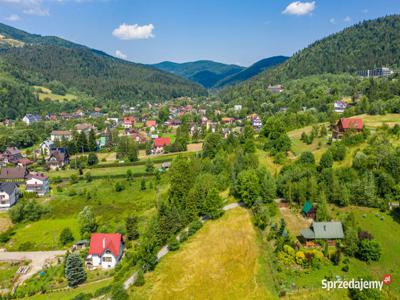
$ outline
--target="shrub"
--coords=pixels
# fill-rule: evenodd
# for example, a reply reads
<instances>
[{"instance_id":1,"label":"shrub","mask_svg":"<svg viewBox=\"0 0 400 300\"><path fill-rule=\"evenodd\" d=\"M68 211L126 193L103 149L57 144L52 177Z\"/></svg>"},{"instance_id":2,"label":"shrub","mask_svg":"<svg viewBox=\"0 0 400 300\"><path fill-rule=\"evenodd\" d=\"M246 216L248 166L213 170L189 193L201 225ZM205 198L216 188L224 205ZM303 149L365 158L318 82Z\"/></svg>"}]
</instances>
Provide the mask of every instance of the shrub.
<instances>
[{"instance_id":1,"label":"shrub","mask_svg":"<svg viewBox=\"0 0 400 300\"><path fill-rule=\"evenodd\" d=\"M304 252L302 251L298 251L297 253L296 251L295 257L296 263L300 265L303 265L305 261L306 258Z\"/></svg>"},{"instance_id":2,"label":"shrub","mask_svg":"<svg viewBox=\"0 0 400 300\"><path fill-rule=\"evenodd\" d=\"M143 286L145 284L144 273L142 269L139 269L136 279L136 281L134 283L135 286Z\"/></svg>"},{"instance_id":3,"label":"shrub","mask_svg":"<svg viewBox=\"0 0 400 300\"><path fill-rule=\"evenodd\" d=\"M123 285L119 283L118 283L114 285L111 292L111 299L114 300L128 300L129 298L128 294L127 293L123 287Z\"/></svg>"},{"instance_id":4,"label":"shrub","mask_svg":"<svg viewBox=\"0 0 400 300\"><path fill-rule=\"evenodd\" d=\"M185 242L188 238L188 233L185 231L181 233L179 237L179 239L180 243L181 243Z\"/></svg>"},{"instance_id":5,"label":"shrub","mask_svg":"<svg viewBox=\"0 0 400 300\"><path fill-rule=\"evenodd\" d=\"M288 245L284 245L283 249L284 249L285 252L289 255L294 257L296 253L295 254L295 250L292 247Z\"/></svg>"},{"instance_id":6,"label":"shrub","mask_svg":"<svg viewBox=\"0 0 400 300\"><path fill-rule=\"evenodd\" d=\"M68 228L64 228L60 234L59 240L61 244L63 246L69 243L74 241L74 238L71 229L67 227Z\"/></svg>"},{"instance_id":7,"label":"shrub","mask_svg":"<svg viewBox=\"0 0 400 300\"><path fill-rule=\"evenodd\" d=\"M203 225L201 221L199 220L195 220L197 221L193 221L189 226L188 232L188 236L190 236L197 232Z\"/></svg>"},{"instance_id":8,"label":"shrub","mask_svg":"<svg viewBox=\"0 0 400 300\"><path fill-rule=\"evenodd\" d=\"M124 190L125 188L125 187L122 183L118 182L115 184L115 190L116 192L120 192Z\"/></svg>"},{"instance_id":9,"label":"shrub","mask_svg":"<svg viewBox=\"0 0 400 300\"><path fill-rule=\"evenodd\" d=\"M175 251L179 249L180 245L179 241L174 237L172 238L171 238L168 244L168 249L171 251Z\"/></svg>"},{"instance_id":10,"label":"shrub","mask_svg":"<svg viewBox=\"0 0 400 300\"><path fill-rule=\"evenodd\" d=\"M380 245L377 241L373 240L363 239L359 244L359 248L357 254L357 255L361 260L366 261L377 261L380 259L381 253L381 249Z\"/></svg>"},{"instance_id":11,"label":"shrub","mask_svg":"<svg viewBox=\"0 0 400 300\"><path fill-rule=\"evenodd\" d=\"M98 297L106 294L110 292L112 288L111 284L106 286L102 287L98 289L94 292L94 297Z\"/></svg>"}]
</instances>

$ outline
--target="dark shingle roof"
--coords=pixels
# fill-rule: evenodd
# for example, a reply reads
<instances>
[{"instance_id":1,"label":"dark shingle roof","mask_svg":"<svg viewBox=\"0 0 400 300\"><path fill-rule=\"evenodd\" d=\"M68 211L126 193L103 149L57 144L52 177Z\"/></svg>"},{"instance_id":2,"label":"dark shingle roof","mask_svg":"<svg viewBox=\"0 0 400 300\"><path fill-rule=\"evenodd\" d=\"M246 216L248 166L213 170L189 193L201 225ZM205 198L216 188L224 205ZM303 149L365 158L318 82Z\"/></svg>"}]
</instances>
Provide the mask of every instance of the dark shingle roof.
<instances>
[{"instance_id":1,"label":"dark shingle roof","mask_svg":"<svg viewBox=\"0 0 400 300\"><path fill-rule=\"evenodd\" d=\"M340 239L344 238L343 228L341 222L314 222L311 226L310 228L302 230L301 233L302 236L307 239Z\"/></svg>"},{"instance_id":2,"label":"dark shingle roof","mask_svg":"<svg viewBox=\"0 0 400 300\"><path fill-rule=\"evenodd\" d=\"M14 190L19 186L15 183L11 182L0 182L0 191L3 191L10 195L11 194L15 191Z\"/></svg>"}]
</instances>

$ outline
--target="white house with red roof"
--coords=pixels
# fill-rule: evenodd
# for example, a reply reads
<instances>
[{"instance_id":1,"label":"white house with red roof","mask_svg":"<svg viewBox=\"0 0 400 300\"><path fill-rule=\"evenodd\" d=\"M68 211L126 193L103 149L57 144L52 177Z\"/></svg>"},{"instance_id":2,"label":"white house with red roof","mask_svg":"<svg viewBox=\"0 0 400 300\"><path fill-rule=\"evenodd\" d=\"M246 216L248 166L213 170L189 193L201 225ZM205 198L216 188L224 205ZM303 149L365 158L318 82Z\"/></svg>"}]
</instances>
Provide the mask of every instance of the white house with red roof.
<instances>
[{"instance_id":1,"label":"white house with red roof","mask_svg":"<svg viewBox=\"0 0 400 300\"><path fill-rule=\"evenodd\" d=\"M157 124L158 123L154 120L147 120L145 124L145 127L150 129L150 133L151 132L155 131Z\"/></svg>"},{"instance_id":2,"label":"white house with red roof","mask_svg":"<svg viewBox=\"0 0 400 300\"><path fill-rule=\"evenodd\" d=\"M126 129L132 128L135 124L136 121L135 117L131 116L125 116L123 119L123 127Z\"/></svg>"},{"instance_id":3,"label":"white house with red roof","mask_svg":"<svg viewBox=\"0 0 400 300\"><path fill-rule=\"evenodd\" d=\"M117 263L121 260L124 248L124 243L123 236L118 233L93 233L90 240L89 253L86 259L86 264L87 268L91 269L95 269L100 267L104 269L110 269L115 267Z\"/></svg>"},{"instance_id":4,"label":"white house with red roof","mask_svg":"<svg viewBox=\"0 0 400 300\"><path fill-rule=\"evenodd\" d=\"M26 191L29 192L33 192L37 194L39 196L43 196L48 193L49 189L49 180L47 176L42 173L30 173L27 178L26 183Z\"/></svg>"},{"instance_id":5,"label":"white house with red roof","mask_svg":"<svg viewBox=\"0 0 400 300\"><path fill-rule=\"evenodd\" d=\"M170 138L168 137L158 137L160 138L155 138L154 141L153 154L158 154L164 152L164 148L165 146L169 146L171 143Z\"/></svg>"}]
</instances>

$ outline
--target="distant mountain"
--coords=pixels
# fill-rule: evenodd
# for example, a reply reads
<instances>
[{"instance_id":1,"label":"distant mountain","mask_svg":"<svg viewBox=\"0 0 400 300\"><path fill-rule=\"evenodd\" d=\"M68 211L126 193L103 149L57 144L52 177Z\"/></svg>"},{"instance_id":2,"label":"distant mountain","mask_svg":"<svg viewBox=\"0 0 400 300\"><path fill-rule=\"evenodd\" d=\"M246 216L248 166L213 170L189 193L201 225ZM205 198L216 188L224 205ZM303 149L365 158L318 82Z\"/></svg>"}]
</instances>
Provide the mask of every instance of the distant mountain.
<instances>
[{"instance_id":1,"label":"distant mountain","mask_svg":"<svg viewBox=\"0 0 400 300\"><path fill-rule=\"evenodd\" d=\"M328 73L345 73L356 74L357 71L362 70L385 66L400 67L400 15L393 15L372 20L364 21L313 43L306 48L298 52L279 66L263 72L249 80L226 90L221 93L228 96L233 102L232 95L236 95L240 99L250 94L253 95L257 94L263 97L262 93L252 93L256 90L261 91L266 91L267 86L270 84L284 83L289 80L296 79L312 75L318 75Z\"/></svg>"},{"instance_id":2,"label":"distant mountain","mask_svg":"<svg viewBox=\"0 0 400 300\"><path fill-rule=\"evenodd\" d=\"M182 63L176 63L167 61L152 65L152 66L164 71L166 71L190 80L198 83L202 85L207 88L211 88L219 81L229 76L236 74L245 69L244 67L239 66L235 65L231 65L205 60L192 62Z\"/></svg>"},{"instance_id":3,"label":"distant mountain","mask_svg":"<svg viewBox=\"0 0 400 300\"><path fill-rule=\"evenodd\" d=\"M237 73L227 77L219 81L216 85L216 87L222 87L235 84L249 79L264 71L268 69L276 66L286 61L290 57L282 56L275 56L273 57L266 58L259 61Z\"/></svg>"},{"instance_id":4,"label":"distant mountain","mask_svg":"<svg viewBox=\"0 0 400 300\"><path fill-rule=\"evenodd\" d=\"M104 100L133 101L160 101L185 96L207 95L207 91L202 87L185 79L149 66L130 62L113 57L103 52L56 37L42 36L29 33L0 23L0 59L1 71L6 73L20 82L29 85L45 85L52 81L59 81L68 88L73 88L93 97Z\"/></svg>"}]
</instances>

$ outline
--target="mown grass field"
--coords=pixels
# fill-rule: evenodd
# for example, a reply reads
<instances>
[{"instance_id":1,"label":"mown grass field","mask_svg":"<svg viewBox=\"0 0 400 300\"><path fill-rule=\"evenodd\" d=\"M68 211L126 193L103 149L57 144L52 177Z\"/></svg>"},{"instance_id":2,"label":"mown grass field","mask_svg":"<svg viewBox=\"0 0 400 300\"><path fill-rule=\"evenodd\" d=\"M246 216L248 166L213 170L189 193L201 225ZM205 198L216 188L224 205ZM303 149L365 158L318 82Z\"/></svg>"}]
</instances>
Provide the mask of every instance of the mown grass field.
<instances>
[{"instance_id":1,"label":"mown grass field","mask_svg":"<svg viewBox=\"0 0 400 300\"><path fill-rule=\"evenodd\" d=\"M241 208L238 208L228 212L219 220L207 222L203 228L185 243L179 251L167 255L157 266L154 272L146 274L146 282L144 286L130 288L130 299L276 299L275 295L269 291L263 281L259 276L260 270L266 266L259 263L260 250L258 246L256 232L251 222L249 212Z\"/></svg>"}]
</instances>

